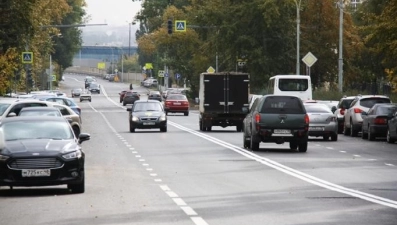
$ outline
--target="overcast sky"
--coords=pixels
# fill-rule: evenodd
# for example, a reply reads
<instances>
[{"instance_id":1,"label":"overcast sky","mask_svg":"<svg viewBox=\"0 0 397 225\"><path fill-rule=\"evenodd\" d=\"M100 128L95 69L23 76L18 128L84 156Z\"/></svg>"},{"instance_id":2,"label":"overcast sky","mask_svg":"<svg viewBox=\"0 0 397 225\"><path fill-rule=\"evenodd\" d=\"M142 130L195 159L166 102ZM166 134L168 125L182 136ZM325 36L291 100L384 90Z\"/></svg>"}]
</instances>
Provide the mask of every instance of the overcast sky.
<instances>
[{"instance_id":1,"label":"overcast sky","mask_svg":"<svg viewBox=\"0 0 397 225\"><path fill-rule=\"evenodd\" d=\"M117 26L128 25L128 22L132 22L133 18L140 9L141 1L132 2L132 0L85 0L87 5L86 10L87 14L91 17L87 24L99 24L106 23L110 26Z\"/></svg>"}]
</instances>

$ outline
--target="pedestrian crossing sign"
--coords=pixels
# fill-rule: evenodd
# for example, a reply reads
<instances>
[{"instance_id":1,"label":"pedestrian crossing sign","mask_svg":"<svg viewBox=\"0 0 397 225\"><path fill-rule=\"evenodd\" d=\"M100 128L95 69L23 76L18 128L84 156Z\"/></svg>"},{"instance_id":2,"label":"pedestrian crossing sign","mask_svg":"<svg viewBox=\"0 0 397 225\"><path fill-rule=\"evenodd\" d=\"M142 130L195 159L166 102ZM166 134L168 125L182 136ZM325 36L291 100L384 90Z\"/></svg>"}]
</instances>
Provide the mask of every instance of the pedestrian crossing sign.
<instances>
[{"instance_id":1,"label":"pedestrian crossing sign","mask_svg":"<svg viewBox=\"0 0 397 225\"><path fill-rule=\"evenodd\" d=\"M186 20L175 20L175 31L178 32L186 32Z\"/></svg>"},{"instance_id":2,"label":"pedestrian crossing sign","mask_svg":"<svg viewBox=\"0 0 397 225\"><path fill-rule=\"evenodd\" d=\"M32 64L33 62L33 52L22 52L22 63L27 64Z\"/></svg>"}]
</instances>

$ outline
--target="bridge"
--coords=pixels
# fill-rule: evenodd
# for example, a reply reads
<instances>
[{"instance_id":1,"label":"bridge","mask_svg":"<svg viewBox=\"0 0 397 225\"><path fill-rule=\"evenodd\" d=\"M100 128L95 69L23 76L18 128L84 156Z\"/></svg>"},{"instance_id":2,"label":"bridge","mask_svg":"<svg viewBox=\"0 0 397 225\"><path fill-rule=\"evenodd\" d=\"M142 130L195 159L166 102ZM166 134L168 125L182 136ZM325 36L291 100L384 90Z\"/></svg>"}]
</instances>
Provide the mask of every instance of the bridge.
<instances>
[{"instance_id":1,"label":"bridge","mask_svg":"<svg viewBox=\"0 0 397 225\"><path fill-rule=\"evenodd\" d=\"M126 55L132 55L138 52L136 46L127 47L121 46L122 47L112 46L82 46L79 52L74 56L73 61L73 68L69 68L68 70L75 70L76 72L79 70L86 70L88 69L92 71L97 68L98 63L105 63L105 68L109 68L113 64L117 64L123 54Z\"/></svg>"}]
</instances>

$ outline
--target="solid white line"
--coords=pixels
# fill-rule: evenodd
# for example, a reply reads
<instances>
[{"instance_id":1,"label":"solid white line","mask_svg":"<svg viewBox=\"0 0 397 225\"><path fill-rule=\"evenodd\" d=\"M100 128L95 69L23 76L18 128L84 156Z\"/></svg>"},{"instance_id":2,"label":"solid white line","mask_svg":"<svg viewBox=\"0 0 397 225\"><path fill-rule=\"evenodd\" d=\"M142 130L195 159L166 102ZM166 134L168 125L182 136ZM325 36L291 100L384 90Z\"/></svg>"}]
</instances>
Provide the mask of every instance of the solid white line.
<instances>
[{"instance_id":1,"label":"solid white line","mask_svg":"<svg viewBox=\"0 0 397 225\"><path fill-rule=\"evenodd\" d=\"M394 166L396 165L392 164L385 163L386 166Z\"/></svg>"},{"instance_id":2,"label":"solid white line","mask_svg":"<svg viewBox=\"0 0 397 225\"><path fill-rule=\"evenodd\" d=\"M95 112L99 112L90 104L92 103L88 103L88 104Z\"/></svg>"},{"instance_id":3,"label":"solid white line","mask_svg":"<svg viewBox=\"0 0 397 225\"><path fill-rule=\"evenodd\" d=\"M178 196L175 192L169 191L165 191L168 196L172 198L178 198Z\"/></svg>"},{"instance_id":4,"label":"solid white line","mask_svg":"<svg viewBox=\"0 0 397 225\"><path fill-rule=\"evenodd\" d=\"M121 109L126 109L126 107L122 106L114 101L108 96L106 91L103 87L103 85L100 86L101 90L101 91L108 100L118 107L123 108Z\"/></svg>"},{"instance_id":5,"label":"solid white line","mask_svg":"<svg viewBox=\"0 0 397 225\"><path fill-rule=\"evenodd\" d=\"M190 217L193 222L197 225L208 225L204 219L200 217Z\"/></svg>"},{"instance_id":6,"label":"solid white line","mask_svg":"<svg viewBox=\"0 0 397 225\"><path fill-rule=\"evenodd\" d=\"M335 149L332 147L325 147L330 150Z\"/></svg>"},{"instance_id":7,"label":"solid white line","mask_svg":"<svg viewBox=\"0 0 397 225\"><path fill-rule=\"evenodd\" d=\"M178 198L172 198L173 201L179 206L186 206L187 204L182 200L184 199Z\"/></svg>"},{"instance_id":8,"label":"solid white line","mask_svg":"<svg viewBox=\"0 0 397 225\"><path fill-rule=\"evenodd\" d=\"M243 148L236 146L213 137L197 131L189 129L171 121L168 121L168 124L175 127L195 135L229 149L246 157L257 161L263 164L287 174L312 184L334 191L355 197L371 202L382 205L397 209L397 201L396 201L367 193L347 188L318 178L294 169L286 166L277 162L264 157L258 155Z\"/></svg>"},{"instance_id":9,"label":"solid white line","mask_svg":"<svg viewBox=\"0 0 397 225\"><path fill-rule=\"evenodd\" d=\"M188 206L182 206L180 208L189 216L193 216L198 214L190 207Z\"/></svg>"}]
</instances>

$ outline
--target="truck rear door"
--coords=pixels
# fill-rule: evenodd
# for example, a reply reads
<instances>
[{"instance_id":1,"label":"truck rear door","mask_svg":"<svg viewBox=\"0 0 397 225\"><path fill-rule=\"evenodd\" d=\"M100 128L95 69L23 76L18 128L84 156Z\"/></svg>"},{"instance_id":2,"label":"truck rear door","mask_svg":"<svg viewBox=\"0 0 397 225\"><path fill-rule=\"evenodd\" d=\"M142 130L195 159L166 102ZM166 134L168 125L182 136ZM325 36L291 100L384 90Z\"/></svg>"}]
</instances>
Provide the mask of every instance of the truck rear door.
<instances>
[{"instance_id":1,"label":"truck rear door","mask_svg":"<svg viewBox=\"0 0 397 225\"><path fill-rule=\"evenodd\" d=\"M205 74L203 78L204 80L204 104L205 112L209 113L214 112L223 112L225 107L224 106L225 100L224 96L225 88L225 76L224 74L220 75L214 74Z\"/></svg>"},{"instance_id":2,"label":"truck rear door","mask_svg":"<svg viewBox=\"0 0 397 225\"><path fill-rule=\"evenodd\" d=\"M249 105L249 95L249 78L248 74L228 74L230 75L226 75L225 80L226 78L225 86L226 84L225 98L226 112L231 113L241 113L242 111L242 107L246 106L247 108Z\"/></svg>"}]
</instances>

